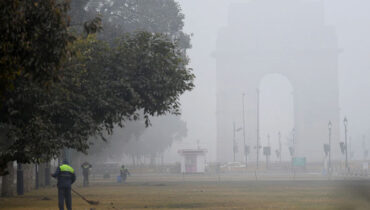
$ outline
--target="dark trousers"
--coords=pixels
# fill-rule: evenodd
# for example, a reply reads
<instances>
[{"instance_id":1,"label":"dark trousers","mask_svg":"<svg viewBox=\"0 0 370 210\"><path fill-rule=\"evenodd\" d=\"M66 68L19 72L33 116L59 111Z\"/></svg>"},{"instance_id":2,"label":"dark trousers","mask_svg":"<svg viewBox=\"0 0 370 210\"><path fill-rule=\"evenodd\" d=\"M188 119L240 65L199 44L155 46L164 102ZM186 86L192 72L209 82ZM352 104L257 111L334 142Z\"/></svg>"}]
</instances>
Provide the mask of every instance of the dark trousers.
<instances>
[{"instance_id":1,"label":"dark trousers","mask_svg":"<svg viewBox=\"0 0 370 210\"><path fill-rule=\"evenodd\" d=\"M59 210L64 210L64 201L66 204L67 210L72 210L72 203L71 192L71 188L63 188L59 187L58 190L58 202Z\"/></svg>"}]
</instances>

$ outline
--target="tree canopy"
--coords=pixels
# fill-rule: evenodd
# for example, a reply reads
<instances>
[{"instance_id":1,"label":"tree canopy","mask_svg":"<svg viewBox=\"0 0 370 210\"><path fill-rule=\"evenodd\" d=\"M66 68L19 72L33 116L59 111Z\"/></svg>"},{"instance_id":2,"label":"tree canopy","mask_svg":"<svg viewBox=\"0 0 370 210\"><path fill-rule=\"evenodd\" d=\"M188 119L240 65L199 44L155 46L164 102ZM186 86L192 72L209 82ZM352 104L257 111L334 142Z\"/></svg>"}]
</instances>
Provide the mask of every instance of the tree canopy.
<instances>
[{"instance_id":1,"label":"tree canopy","mask_svg":"<svg viewBox=\"0 0 370 210\"><path fill-rule=\"evenodd\" d=\"M69 6L67 2L63 1L48 0L38 1L4 0L0 2L0 32L1 36L0 43L0 107L4 100L4 92L15 87L15 80L21 77L25 78L31 81L35 81L44 86L57 79L59 71L63 61L68 55L67 46L71 38L68 29L69 20L67 14Z\"/></svg>"},{"instance_id":2,"label":"tree canopy","mask_svg":"<svg viewBox=\"0 0 370 210\"><path fill-rule=\"evenodd\" d=\"M91 0L83 4L76 5L77 8L83 6L87 8L87 13L83 16L93 16L98 14L102 15L104 31L100 35L101 38L108 41L112 41L121 34L126 33L130 33L139 31L143 31L155 33L160 33L166 35L171 39L177 41L180 48L185 49L190 48L190 36L182 31L184 24L184 16L178 3L173 0L157 0L153 1L143 0L111 0L107 1L103 0ZM77 15L82 16L79 12Z\"/></svg>"},{"instance_id":3,"label":"tree canopy","mask_svg":"<svg viewBox=\"0 0 370 210\"><path fill-rule=\"evenodd\" d=\"M86 40L77 40L73 47L77 48L76 55L72 60L66 64L61 82L55 84L47 91L27 81L18 80L16 89L6 96L11 99L1 108L2 122L9 131L8 135L11 145L4 148L1 154L3 159L15 159L22 162L35 161L42 159L48 159L57 154L64 146L85 152L88 147L88 136L99 134L104 130L111 132L115 124L121 124L126 120L137 119L137 111L141 110L147 120L151 116L169 113L177 114L179 110L178 98L184 92L191 89L193 76L183 63L187 62L174 44L162 35L142 32L137 34L124 36L117 43L116 47L112 48L102 42L90 37Z\"/></svg>"}]
</instances>

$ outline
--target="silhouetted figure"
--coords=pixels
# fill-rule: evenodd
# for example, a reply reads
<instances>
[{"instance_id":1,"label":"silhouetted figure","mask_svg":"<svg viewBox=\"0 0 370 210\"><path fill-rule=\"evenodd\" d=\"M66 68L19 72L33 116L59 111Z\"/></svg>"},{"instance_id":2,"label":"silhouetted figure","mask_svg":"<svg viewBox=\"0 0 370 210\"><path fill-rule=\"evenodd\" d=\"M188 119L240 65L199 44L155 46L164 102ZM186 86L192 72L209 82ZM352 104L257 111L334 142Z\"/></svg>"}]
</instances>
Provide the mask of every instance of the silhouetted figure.
<instances>
[{"instance_id":1,"label":"silhouetted figure","mask_svg":"<svg viewBox=\"0 0 370 210\"><path fill-rule=\"evenodd\" d=\"M83 174L83 186L85 187L89 185L89 172L91 167L92 169L92 165L86 161L81 165L81 166Z\"/></svg>"}]
</instances>

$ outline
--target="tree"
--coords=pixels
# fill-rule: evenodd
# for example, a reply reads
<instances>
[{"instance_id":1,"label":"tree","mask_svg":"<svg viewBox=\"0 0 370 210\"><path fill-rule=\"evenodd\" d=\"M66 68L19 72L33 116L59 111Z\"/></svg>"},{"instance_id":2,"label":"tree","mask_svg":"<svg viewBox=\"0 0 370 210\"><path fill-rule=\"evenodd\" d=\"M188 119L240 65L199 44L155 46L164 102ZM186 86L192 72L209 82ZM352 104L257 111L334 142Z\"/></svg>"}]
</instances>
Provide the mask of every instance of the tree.
<instances>
[{"instance_id":1,"label":"tree","mask_svg":"<svg viewBox=\"0 0 370 210\"><path fill-rule=\"evenodd\" d=\"M178 40L165 34L160 34L149 32L140 32L123 35L112 45L112 40L108 43L97 39L92 35L84 36L76 35L72 36L66 29L56 24L49 23L45 17L53 19L47 15L55 7L64 9L57 12L67 28L68 22L68 3L58 4L50 0L27 4L16 0L16 5L23 5L15 15L37 17L45 18L35 19L45 24L56 38L45 41L51 45L42 43L37 31L31 35L36 36L33 48L38 49L34 53L40 66L35 66L11 79L12 88L4 88L2 95L6 98L0 109L0 128L3 132L3 137L0 141L0 171L4 169L8 162L16 160L20 163L41 162L57 156L62 148L72 148L85 153L89 145L88 140L90 136L98 136L104 137L105 130L109 135L116 124L122 125L126 122L138 118L138 112L143 113L145 121L149 125L149 116L163 115L168 113L179 114L179 96L184 92L192 89L194 76L186 66L188 62L183 48ZM48 71L50 76L58 78L58 82L52 83L46 78L38 75L43 71ZM43 53L43 47L50 47L54 62L48 62L48 56ZM81 8L87 1L78 1L76 8ZM32 22L27 22L26 29L33 27ZM14 45L17 39L10 39L8 42ZM54 45L65 47L55 50ZM96 29L96 24L87 24ZM27 16L27 11L34 16ZM44 10L39 10L43 4ZM26 40L26 44L33 43ZM67 38L58 40L59 37ZM49 85L45 88L44 83ZM14 60L19 59L15 56ZM49 72L58 72L54 74ZM25 11L26 15L21 12Z\"/></svg>"},{"instance_id":2,"label":"tree","mask_svg":"<svg viewBox=\"0 0 370 210\"><path fill-rule=\"evenodd\" d=\"M124 36L117 43L117 47L111 48L103 42L97 40L90 36L86 39L76 40L71 50L76 56L65 66L61 82L54 84L47 92L27 80L17 80L17 88L13 91L9 92L7 96L13 100L3 106L0 112L3 117L0 125L8 129L6 145L2 145L0 156L3 163L15 160L21 163L36 162L49 159L59 154L60 150L65 147L72 148L82 152L86 151L88 147L88 137L101 134L104 129L110 134L115 124L123 124L126 120L137 119L139 110L141 110L148 125L149 116L160 115L168 113L179 114L179 95L193 87L193 76L189 69L185 68L187 61L183 59L183 55L173 42L162 35L142 32L137 34Z\"/></svg>"},{"instance_id":3,"label":"tree","mask_svg":"<svg viewBox=\"0 0 370 210\"><path fill-rule=\"evenodd\" d=\"M68 32L68 27L69 21L66 14L68 9L68 1L62 1L52 0L36 1L4 0L0 2L0 32L1 36L0 41L0 107L4 104L12 105L15 99L4 96L9 92L17 88L16 81L20 79L30 81L40 87L47 88L53 81L57 80L60 72L60 68L64 60L68 59L69 55L67 48L72 38ZM2 195L10 196L13 192L12 187L13 164L0 159L0 176L4 176L2 184ZM11 144L7 139L8 126L0 124L0 151ZM5 120L0 114L0 121ZM11 174L6 176L9 172Z\"/></svg>"},{"instance_id":4,"label":"tree","mask_svg":"<svg viewBox=\"0 0 370 210\"><path fill-rule=\"evenodd\" d=\"M15 80L21 77L36 82L40 85L44 86L57 79L62 62L68 55L67 46L71 38L67 30L69 22L67 16L68 6L68 2L64 1L49 0L37 1L5 0L0 1L0 32L1 36L0 43L0 105L9 98L4 98L4 92L15 88Z\"/></svg>"},{"instance_id":5,"label":"tree","mask_svg":"<svg viewBox=\"0 0 370 210\"><path fill-rule=\"evenodd\" d=\"M183 58L186 59L186 49L190 48L190 36L186 34L182 31L184 24L183 22L184 16L178 3L173 0L160 0L156 1L134 0L114 0L108 1L96 0L92 0L87 3L80 4L74 8L88 8L83 12L86 14L77 13L76 16L87 16L91 17L98 14L102 17L104 30L99 34L99 38L108 41L112 46L118 35L129 32L144 31L155 33L160 33L177 43L177 48L182 50ZM95 139L94 144L99 145L89 149L89 153L97 153L104 156L103 152L99 149L106 146L110 154L112 147L119 148L126 146L126 141L131 138L131 133L136 132L137 137L138 136L144 133L144 127L139 126L141 122L137 123L133 122L122 130L123 133L121 138L115 138L116 135L109 139L109 145L102 144ZM119 128L116 128L115 131L120 133ZM161 128L156 125L157 130ZM154 141L153 144L158 145ZM176 125L176 120L173 121ZM78 22L82 21L74 21Z\"/></svg>"},{"instance_id":6,"label":"tree","mask_svg":"<svg viewBox=\"0 0 370 210\"><path fill-rule=\"evenodd\" d=\"M96 0L92 0L88 2L76 3L80 6L72 6L72 8L86 8L83 15L80 13L76 13L76 16L87 16L91 17L98 14L102 17L104 29L99 35L100 39L108 41L112 46L113 44L119 34L130 33L138 31L145 31L154 33L158 32L166 36L177 43L177 48L182 50L184 58L186 60L186 49L190 48L190 36L186 34L182 31L184 24L183 22L184 16L181 12L181 9L179 4L173 0L160 0L156 1L134 0L114 0L108 1ZM108 137L109 141L109 145L108 146L95 140L93 141L97 146L91 148L88 152L97 153L104 156L100 149L105 146L111 149L111 145L120 145L119 147L123 146L123 142L115 142L118 141L122 141L122 138L127 140L131 138L131 132L135 127L135 132L144 133L144 128L139 126L140 123L131 122L122 131L126 134L121 137L123 138ZM116 128L114 132L119 132L120 128ZM73 21L77 23L82 21Z\"/></svg>"}]
</instances>

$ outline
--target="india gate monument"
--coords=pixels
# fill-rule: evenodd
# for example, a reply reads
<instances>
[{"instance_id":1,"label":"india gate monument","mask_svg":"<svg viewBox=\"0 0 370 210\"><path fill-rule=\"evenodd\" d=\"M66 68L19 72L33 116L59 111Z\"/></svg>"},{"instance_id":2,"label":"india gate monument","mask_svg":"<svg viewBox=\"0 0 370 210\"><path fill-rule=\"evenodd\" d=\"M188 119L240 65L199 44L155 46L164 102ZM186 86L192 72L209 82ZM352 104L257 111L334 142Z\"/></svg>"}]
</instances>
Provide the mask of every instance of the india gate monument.
<instances>
[{"instance_id":1,"label":"india gate monument","mask_svg":"<svg viewBox=\"0 0 370 210\"><path fill-rule=\"evenodd\" d=\"M261 138L258 133L258 99L257 94L260 82L263 77L270 74L280 74L284 76L291 82L293 89L293 95L295 142L295 156L306 157L307 161L321 161L323 156L323 144L328 142L328 122L332 121L332 159L339 159L340 152L339 141L339 134L340 130L338 80L337 66L339 53L335 28L325 23L324 12L324 6L322 1L297 0L256 0L233 4L229 8L228 24L219 31L216 50L214 56L216 60L217 71L217 159L221 162L233 161L233 130L232 126L233 121L242 119L242 106L235 106L236 102L241 101L241 92L245 93L245 140L250 149L247 162L256 162L257 143ZM260 153L260 160L264 160L261 148Z\"/></svg>"}]
</instances>

